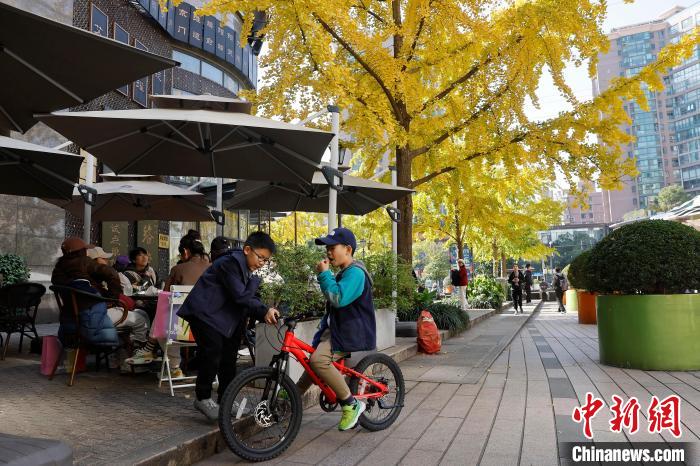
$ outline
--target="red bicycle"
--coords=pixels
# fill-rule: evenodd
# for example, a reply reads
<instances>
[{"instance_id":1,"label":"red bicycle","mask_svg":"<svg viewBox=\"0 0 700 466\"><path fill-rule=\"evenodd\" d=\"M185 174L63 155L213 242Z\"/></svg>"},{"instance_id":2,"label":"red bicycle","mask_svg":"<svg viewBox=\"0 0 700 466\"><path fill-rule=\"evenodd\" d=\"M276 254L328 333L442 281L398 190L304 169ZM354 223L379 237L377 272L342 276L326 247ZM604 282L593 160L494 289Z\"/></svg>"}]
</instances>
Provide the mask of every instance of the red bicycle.
<instances>
[{"instance_id":1,"label":"red bicycle","mask_svg":"<svg viewBox=\"0 0 700 466\"><path fill-rule=\"evenodd\" d=\"M309 357L315 348L296 338L294 331L301 318L285 320L286 330L280 352L273 357L270 366L250 368L238 374L226 390L220 403L219 422L220 429L229 448L240 457L250 461L266 461L278 456L290 446L299 432L303 411L301 395L295 384L286 373L290 354L300 363L316 385L320 387L320 407L327 412L333 412L338 405L335 393L313 371L309 364ZM366 403L366 410L359 419L359 424L367 430L376 431L385 429L395 422L403 406L405 391L403 375L397 363L390 357L381 353L374 353L364 357L354 368L346 367L345 358L333 364L349 381L348 385L354 397Z\"/></svg>"}]
</instances>

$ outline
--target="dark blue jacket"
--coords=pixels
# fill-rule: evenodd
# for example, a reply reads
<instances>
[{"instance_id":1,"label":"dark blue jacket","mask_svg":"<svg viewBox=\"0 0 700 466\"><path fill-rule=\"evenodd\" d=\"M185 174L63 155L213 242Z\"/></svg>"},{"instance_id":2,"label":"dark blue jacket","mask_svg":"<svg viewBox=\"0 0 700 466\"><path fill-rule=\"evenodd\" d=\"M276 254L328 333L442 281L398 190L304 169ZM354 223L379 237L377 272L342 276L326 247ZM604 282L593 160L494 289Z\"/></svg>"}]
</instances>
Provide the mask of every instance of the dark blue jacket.
<instances>
[{"instance_id":1,"label":"dark blue jacket","mask_svg":"<svg viewBox=\"0 0 700 466\"><path fill-rule=\"evenodd\" d=\"M79 309L79 330L83 338L90 344L104 346L119 346L119 341L116 329L111 319L107 314L107 307L104 301L85 305ZM75 333L75 322L71 320L60 323L58 334L59 340L64 344L66 343L65 338L66 333ZM68 284L72 288L94 294L100 294L97 290L93 288L87 280L78 279L73 281ZM71 298L68 296L63 297L68 303Z\"/></svg>"},{"instance_id":2,"label":"dark blue jacket","mask_svg":"<svg viewBox=\"0 0 700 466\"><path fill-rule=\"evenodd\" d=\"M340 283L343 273L353 267L358 267L363 270L365 277L364 287L361 295L349 304L343 307L333 307L328 302L326 315L322 319L317 333L314 338L313 347L317 346L324 331L329 328L331 332L331 350L336 351L349 352L376 350L376 320L372 294L372 282L371 277L362 263L356 261L349 267L339 272L336 276L336 281Z\"/></svg>"},{"instance_id":3,"label":"dark blue jacket","mask_svg":"<svg viewBox=\"0 0 700 466\"><path fill-rule=\"evenodd\" d=\"M232 249L225 255L218 258L203 274L196 283L177 314L188 322L196 319L208 325L226 337L231 337L238 326L249 314L262 321L269 308L255 295L260 283L260 278L251 274L247 266L245 256L241 249Z\"/></svg>"}]
</instances>

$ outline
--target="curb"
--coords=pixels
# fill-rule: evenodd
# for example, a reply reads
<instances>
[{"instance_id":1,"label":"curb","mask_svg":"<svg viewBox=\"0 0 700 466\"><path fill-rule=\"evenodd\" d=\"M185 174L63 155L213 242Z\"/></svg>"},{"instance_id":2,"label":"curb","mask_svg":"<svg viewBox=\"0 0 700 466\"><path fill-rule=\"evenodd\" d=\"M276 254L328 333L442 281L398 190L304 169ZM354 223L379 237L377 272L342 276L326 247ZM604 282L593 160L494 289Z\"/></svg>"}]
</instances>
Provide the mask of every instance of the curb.
<instances>
[{"instance_id":1,"label":"curb","mask_svg":"<svg viewBox=\"0 0 700 466\"><path fill-rule=\"evenodd\" d=\"M193 438L191 435L182 434L169 439L166 445L162 442L154 444L149 448L127 458L118 459L114 464L129 464L137 466L182 466L196 463L223 451L228 448L220 434L218 427L212 426L211 430L203 432ZM398 363L418 354L418 346L415 342L399 344L393 347L394 351L388 354ZM318 403L320 389L316 386L312 386L304 395L302 401L304 409L314 406ZM497 314L497 309L469 321L466 331L486 319ZM455 336L463 332L453 333L447 330L440 330L440 334L443 341ZM174 440L177 445L172 445Z\"/></svg>"}]
</instances>

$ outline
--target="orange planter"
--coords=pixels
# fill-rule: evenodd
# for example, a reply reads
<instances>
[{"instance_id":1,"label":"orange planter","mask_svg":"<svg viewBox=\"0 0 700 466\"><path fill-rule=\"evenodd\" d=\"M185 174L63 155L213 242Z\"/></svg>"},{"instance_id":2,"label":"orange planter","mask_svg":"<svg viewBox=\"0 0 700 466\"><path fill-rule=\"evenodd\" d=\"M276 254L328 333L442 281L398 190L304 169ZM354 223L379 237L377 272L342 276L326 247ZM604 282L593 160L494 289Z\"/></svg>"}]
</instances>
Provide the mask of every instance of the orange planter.
<instances>
[{"instance_id":1,"label":"orange planter","mask_svg":"<svg viewBox=\"0 0 700 466\"><path fill-rule=\"evenodd\" d=\"M578 309L578 320L580 324L597 324L596 309L596 294L585 291L577 291Z\"/></svg>"}]
</instances>

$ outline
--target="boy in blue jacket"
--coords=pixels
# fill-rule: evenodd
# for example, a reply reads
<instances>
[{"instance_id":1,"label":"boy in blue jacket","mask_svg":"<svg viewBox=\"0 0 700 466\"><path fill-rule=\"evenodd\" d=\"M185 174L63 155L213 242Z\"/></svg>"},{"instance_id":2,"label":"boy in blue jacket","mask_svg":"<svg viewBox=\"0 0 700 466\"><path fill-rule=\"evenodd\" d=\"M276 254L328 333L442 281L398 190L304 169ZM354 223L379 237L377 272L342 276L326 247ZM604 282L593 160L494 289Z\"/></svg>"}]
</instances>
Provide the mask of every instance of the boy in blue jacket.
<instances>
[{"instance_id":1,"label":"boy in blue jacket","mask_svg":"<svg viewBox=\"0 0 700 466\"><path fill-rule=\"evenodd\" d=\"M370 275L363 264L353 258L356 247L355 235L347 228L336 228L327 236L315 239L316 245L326 245L327 257L317 265L318 279L321 290L327 299L327 311L314 338L313 345L316 349L310 358L310 365L316 374L336 393L339 403L342 407L342 415L338 428L342 431L354 428L365 409L365 403L354 398L344 378L332 364L351 352L376 350L376 323L372 295L372 283ZM305 373L296 385L302 393L312 385L311 380ZM330 264L341 270L334 276L329 269Z\"/></svg>"},{"instance_id":2,"label":"boy in blue jacket","mask_svg":"<svg viewBox=\"0 0 700 466\"><path fill-rule=\"evenodd\" d=\"M256 294L261 279L251 273L264 266L270 259L276 248L274 241L264 232L255 232L250 235L244 244L243 249L231 249L213 263L198 280L177 314L189 323L198 348L199 356L199 367L195 390L196 396L194 407L211 420L218 420L219 406L211 397L213 381L218 374L219 383L218 392L219 400L236 374L236 363L242 328L248 315L270 324L276 323L279 312L265 305Z\"/></svg>"}]
</instances>

